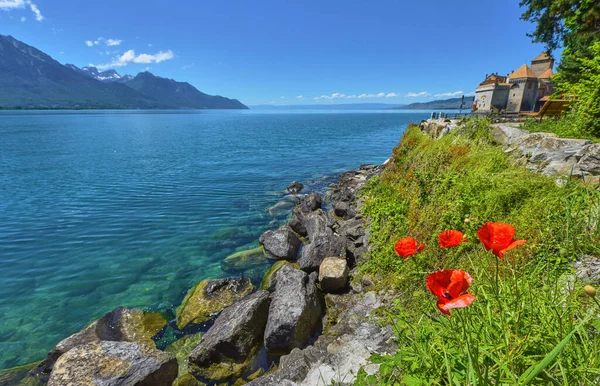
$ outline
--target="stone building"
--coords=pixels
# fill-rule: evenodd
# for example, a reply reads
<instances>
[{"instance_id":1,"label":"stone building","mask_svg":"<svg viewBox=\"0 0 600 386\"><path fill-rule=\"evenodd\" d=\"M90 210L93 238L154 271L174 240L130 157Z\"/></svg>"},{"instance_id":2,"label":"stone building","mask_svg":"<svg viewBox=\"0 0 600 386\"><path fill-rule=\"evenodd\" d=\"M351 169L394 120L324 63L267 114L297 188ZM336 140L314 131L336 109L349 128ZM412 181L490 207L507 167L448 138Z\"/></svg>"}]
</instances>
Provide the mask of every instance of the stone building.
<instances>
[{"instance_id":1,"label":"stone building","mask_svg":"<svg viewBox=\"0 0 600 386\"><path fill-rule=\"evenodd\" d=\"M485 79L477 88L475 94L474 108L481 112L494 112L505 111L509 113L516 113L528 111L537 111L543 103L556 90L551 82L554 59L546 53L542 53L532 60L531 67L525 64L507 76L501 76L497 74L486 75Z\"/></svg>"}]
</instances>

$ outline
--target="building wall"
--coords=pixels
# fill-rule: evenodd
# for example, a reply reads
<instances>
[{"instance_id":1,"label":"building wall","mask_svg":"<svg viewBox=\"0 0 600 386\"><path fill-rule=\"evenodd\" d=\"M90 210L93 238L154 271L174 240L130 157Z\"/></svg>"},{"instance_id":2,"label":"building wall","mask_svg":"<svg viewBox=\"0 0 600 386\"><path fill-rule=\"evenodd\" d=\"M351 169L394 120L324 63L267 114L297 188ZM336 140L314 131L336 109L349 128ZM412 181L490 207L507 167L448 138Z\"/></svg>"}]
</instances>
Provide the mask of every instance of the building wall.
<instances>
[{"instance_id":1,"label":"building wall","mask_svg":"<svg viewBox=\"0 0 600 386\"><path fill-rule=\"evenodd\" d=\"M509 94L506 111L512 113L518 113L521 107L521 103L523 96L525 84L515 81L511 81L511 87L509 91Z\"/></svg>"},{"instance_id":2,"label":"building wall","mask_svg":"<svg viewBox=\"0 0 600 386\"><path fill-rule=\"evenodd\" d=\"M493 94L492 100L491 104L496 108L500 110L505 110L507 106L510 89L508 86L497 86Z\"/></svg>"},{"instance_id":3,"label":"building wall","mask_svg":"<svg viewBox=\"0 0 600 386\"><path fill-rule=\"evenodd\" d=\"M492 98L495 90L491 87L482 89L476 91L474 103L476 104L478 111L490 111Z\"/></svg>"},{"instance_id":4,"label":"building wall","mask_svg":"<svg viewBox=\"0 0 600 386\"><path fill-rule=\"evenodd\" d=\"M539 77L542 74L548 69L553 67L554 61L553 59L546 59L548 60L537 61L533 61L531 67L531 68L535 75Z\"/></svg>"},{"instance_id":5,"label":"building wall","mask_svg":"<svg viewBox=\"0 0 600 386\"><path fill-rule=\"evenodd\" d=\"M511 80L511 88L509 92L508 102L506 112L515 113L527 111L533 111L535 108L535 103L537 99L538 87L538 80L534 78L527 79L521 79Z\"/></svg>"},{"instance_id":6,"label":"building wall","mask_svg":"<svg viewBox=\"0 0 600 386\"><path fill-rule=\"evenodd\" d=\"M530 111L534 111L537 99L538 87L538 80L531 78L526 81L522 99L520 111L525 112Z\"/></svg>"}]
</instances>

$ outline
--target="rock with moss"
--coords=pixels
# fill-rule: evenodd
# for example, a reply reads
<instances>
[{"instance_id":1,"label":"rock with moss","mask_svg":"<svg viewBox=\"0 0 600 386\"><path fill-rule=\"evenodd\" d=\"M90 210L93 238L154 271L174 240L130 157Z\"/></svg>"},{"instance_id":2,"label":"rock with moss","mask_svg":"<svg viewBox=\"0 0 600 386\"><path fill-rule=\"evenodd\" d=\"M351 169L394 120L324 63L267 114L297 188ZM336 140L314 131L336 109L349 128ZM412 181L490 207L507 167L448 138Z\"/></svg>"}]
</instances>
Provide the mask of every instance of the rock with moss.
<instances>
[{"instance_id":1,"label":"rock with moss","mask_svg":"<svg viewBox=\"0 0 600 386\"><path fill-rule=\"evenodd\" d=\"M48 386L62 386L69 385L73 386L86 385L121 386L147 385L160 386L171 386L177 375L177 362L175 357L150 346L133 342L101 341L87 344L73 348L63 355L56 361L48 382Z\"/></svg>"},{"instance_id":2,"label":"rock with moss","mask_svg":"<svg viewBox=\"0 0 600 386\"><path fill-rule=\"evenodd\" d=\"M264 275L260 285L260 290L267 290L271 292L275 291L275 284L276 282L275 277L275 273L284 266L288 265L297 269L299 269L299 265L296 263L291 263L285 260L281 260L274 263Z\"/></svg>"},{"instance_id":3,"label":"rock with moss","mask_svg":"<svg viewBox=\"0 0 600 386\"><path fill-rule=\"evenodd\" d=\"M230 278L203 280L194 287L189 290L182 303L177 309L176 314L176 323L179 329L183 329L189 325L202 323L210 319L216 314L252 292L253 288L252 284L249 278Z\"/></svg>"},{"instance_id":4,"label":"rock with moss","mask_svg":"<svg viewBox=\"0 0 600 386\"><path fill-rule=\"evenodd\" d=\"M94 342L107 341L137 342L150 346L155 346L154 341L152 339L167 323L166 319L159 313L155 312L148 312L138 309L123 307L119 307L100 318L81 331L59 342L49 353L46 359L41 362L32 372L33 374L48 375L52 370L54 364L63 354L76 347Z\"/></svg>"},{"instance_id":5,"label":"rock with moss","mask_svg":"<svg viewBox=\"0 0 600 386\"><path fill-rule=\"evenodd\" d=\"M200 343L203 337L202 332L190 335L186 335L173 343L166 348L164 351L175 356L178 362L178 366L179 370L178 375L178 379L185 378L179 382L183 382L187 378L189 366L188 358L191 353ZM191 381L185 381L188 383Z\"/></svg>"},{"instance_id":6,"label":"rock with moss","mask_svg":"<svg viewBox=\"0 0 600 386\"><path fill-rule=\"evenodd\" d=\"M193 375L189 373L185 373L185 374L178 376L178 378L173 382L172 386L206 386L206 384L196 379Z\"/></svg>"},{"instance_id":7,"label":"rock with moss","mask_svg":"<svg viewBox=\"0 0 600 386\"><path fill-rule=\"evenodd\" d=\"M202 342L194 349L189 358L190 370L195 375L213 381L233 380L242 376L252 365L255 360L262 342L269 308L270 298L268 291L259 290L240 301L223 310L213 325L204 336Z\"/></svg>"},{"instance_id":8,"label":"rock with moss","mask_svg":"<svg viewBox=\"0 0 600 386\"><path fill-rule=\"evenodd\" d=\"M5 386L15 385L16 386L42 386L44 383L42 379L39 376L31 375L30 372L33 369L40 363L38 362L33 363L12 368L4 370L0 370L0 385Z\"/></svg>"},{"instance_id":9,"label":"rock with moss","mask_svg":"<svg viewBox=\"0 0 600 386\"><path fill-rule=\"evenodd\" d=\"M225 258L221 263L221 269L226 272L236 272L243 271L249 268L268 264L267 254L261 246L254 248L237 252Z\"/></svg>"}]
</instances>

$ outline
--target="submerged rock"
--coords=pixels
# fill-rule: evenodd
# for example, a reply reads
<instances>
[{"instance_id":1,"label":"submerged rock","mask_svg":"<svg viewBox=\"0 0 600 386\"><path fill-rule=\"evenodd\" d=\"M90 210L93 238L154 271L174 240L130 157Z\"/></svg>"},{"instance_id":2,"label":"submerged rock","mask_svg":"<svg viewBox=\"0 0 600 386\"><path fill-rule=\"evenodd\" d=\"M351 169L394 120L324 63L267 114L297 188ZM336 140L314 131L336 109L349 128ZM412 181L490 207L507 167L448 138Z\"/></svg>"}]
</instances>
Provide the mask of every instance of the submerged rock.
<instances>
[{"instance_id":1,"label":"submerged rock","mask_svg":"<svg viewBox=\"0 0 600 386\"><path fill-rule=\"evenodd\" d=\"M253 287L249 278L223 278L225 279L204 280L189 290L181 305L177 308L176 315L176 323L179 329L183 329L191 324L198 324L206 321L212 318L214 314L220 312L226 307L241 299L252 291Z\"/></svg>"},{"instance_id":2,"label":"submerged rock","mask_svg":"<svg viewBox=\"0 0 600 386\"><path fill-rule=\"evenodd\" d=\"M346 288L348 280L349 269L346 260L342 258L332 257L327 257L321 264L319 271L319 280L322 292L338 292Z\"/></svg>"},{"instance_id":3,"label":"submerged rock","mask_svg":"<svg viewBox=\"0 0 600 386\"><path fill-rule=\"evenodd\" d=\"M254 293L223 310L213 325L205 335L201 343L194 349L189 358L190 368L195 375L214 381L230 380L241 377L243 373L249 369L254 361L263 338L263 334L267 320L270 300L269 292L260 290Z\"/></svg>"},{"instance_id":4,"label":"submerged rock","mask_svg":"<svg viewBox=\"0 0 600 386\"><path fill-rule=\"evenodd\" d=\"M173 356L146 345L132 342L100 341L102 342L94 342L73 348L59 358L55 364L48 382L48 386L77 386L92 385L115 386L135 386L139 385L170 386L177 376L177 361Z\"/></svg>"},{"instance_id":5,"label":"submerged rock","mask_svg":"<svg viewBox=\"0 0 600 386\"><path fill-rule=\"evenodd\" d=\"M94 342L106 341L135 342L150 346L155 346L152 337L158 333L167 323L164 317L159 313L142 311L142 310L124 307L119 307L100 318L81 331L59 342L49 353L47 358L32 372L42 374L50 374L55 363L61 356L73 348Z\"/></svg>"},{"instance_id":6,"label":"submerged rock","mask_svg":"<svg viewBox=\"0 0 600 386\"><path fill-rule=\"evenodd\" d=\"M182 384L190 383L191 379L186 381L189 367L189 356L194 349L199 345L203 337L203 333L195 333L197 334L187 335L176 341L167 347L164 351L176 357L178 364L178 381Z\"/></svg>"},{"instance_id":7,"label":"submerged rock","mask_svg":"<svg viewBox=\"0 0 600 386\"><path fill-rule=\"evenodd\" d=\"M241 251L233 254L225 258L221 263L221 269L226 272L239 272L257 266L268 264L267 255L262 247L257 247L255 248Z\"/></svg>"},{"instance_id":8,"label":"submerged rock","mask_svg":"<svg viewBox=\"0 0 600 386\"><path fill-rule=\"evenodd\" d=\"M0 370L0 385L5 386L17 385L22 386L42 386L44 383L39 376L31 375L30 371L38 366L40 362L35 362L37 363L33 363L12 368L4 370Z\"/></svg>"},{"instance_id":9,"label":"submerged rock","mask_svg":"<svg viewBox=\"0 0 600 386\"><path fill-rule=\"evenodd\" d=\"M297 235L287 225L275 231L268 231L262 234L259 240L261 244L263 244L266 252L275 259L282 260L295 261L297 256L301 241Z\"/></svg>"},{"instance_id":10,"label":"submerged rock","mask_svg":"<svg viewBox=\"0 0 600 386\"><path fill-rule=\"evenodd\" d=\"M285 264L275 274L276 284L268 314L268 319L265 331L264 344L269 352L275 354L287 353L294 348L303 347L315 331L318 325L322 311L322 301L321 294L316 285L317 273L309 274Z\"/></svg>"}]
</instances>

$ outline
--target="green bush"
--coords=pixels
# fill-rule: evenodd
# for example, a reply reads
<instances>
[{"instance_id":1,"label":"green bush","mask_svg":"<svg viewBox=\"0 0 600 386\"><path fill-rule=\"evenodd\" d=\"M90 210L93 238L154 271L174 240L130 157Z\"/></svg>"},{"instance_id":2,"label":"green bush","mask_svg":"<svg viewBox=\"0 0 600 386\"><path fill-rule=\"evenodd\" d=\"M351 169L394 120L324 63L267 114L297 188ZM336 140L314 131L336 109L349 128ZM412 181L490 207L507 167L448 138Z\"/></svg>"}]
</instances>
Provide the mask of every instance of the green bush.
<instances>
[{"instance_id":1,"label":"green bush","mask_svg":"<svg viewBox=\"0 0 600 386\"><path fill-rule=\"evenodd\" d=\"M502 148L494 146L489 141L488 120L469 120L456 132L436 141L421 133L416 126L409 127L385 172L364 190L365 212L370 221L371 249L368 261L359 268L377 277L381 287L393 287L399 293L396 305L386 313L387 320L395 327L400 347L395 355L372 358L382 366L378 375L368 376L362 371L357 385L412 385L523 384L528 372L557 347L556 354L533 379L539 384L592 385L600 381L600 339L594 326L599 327L597 319L589 319L588 315L600 313L597 305L587 298L569 278L570 264L578 255L600 253L600 233L597 226L600 207L600 192L571 179L562 187L557 186L554 179L533 173L518 165L513 164ZM463 269L471 274L473 281L470 290L478 298L471 306L453 311L450 319L437 310L434 297L425 290L426 274L440 269ZM508 252L503 262L487 251L477 239L476 230L487 221L511 223L516 229L518 238L529 240L526 244ZM405 260L395 255L393 248L395 241L404 236L411 236L426 244L425 250ZM440 249L437 245L437 234L446 229L461 230L470 240L453 249ZM562 349L558 344L583 323Z\"/></svg>"}]
</instances>

